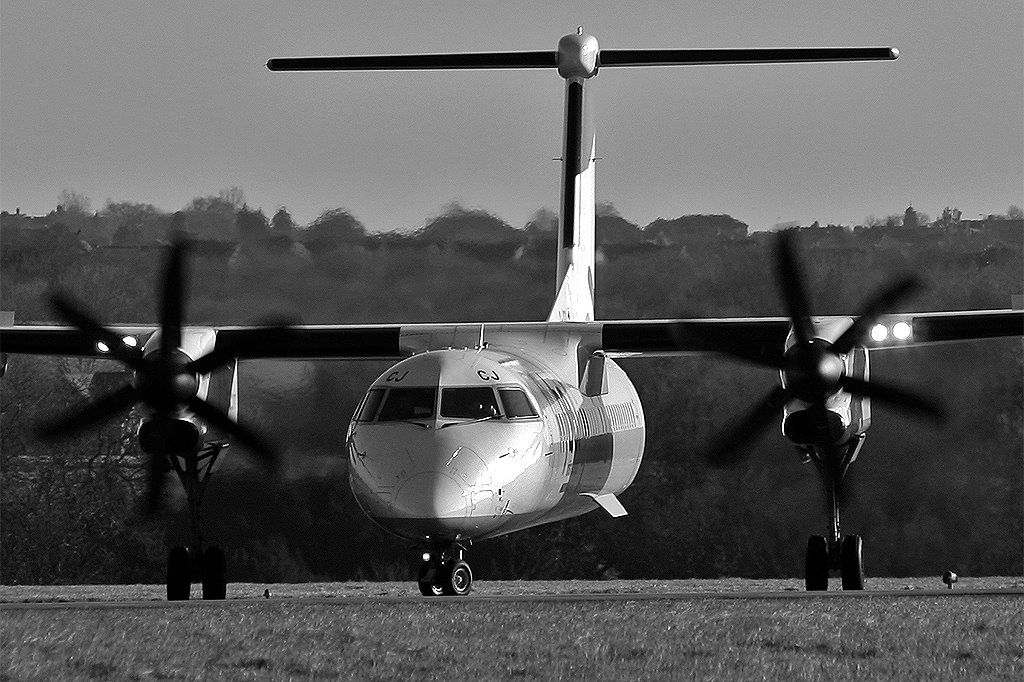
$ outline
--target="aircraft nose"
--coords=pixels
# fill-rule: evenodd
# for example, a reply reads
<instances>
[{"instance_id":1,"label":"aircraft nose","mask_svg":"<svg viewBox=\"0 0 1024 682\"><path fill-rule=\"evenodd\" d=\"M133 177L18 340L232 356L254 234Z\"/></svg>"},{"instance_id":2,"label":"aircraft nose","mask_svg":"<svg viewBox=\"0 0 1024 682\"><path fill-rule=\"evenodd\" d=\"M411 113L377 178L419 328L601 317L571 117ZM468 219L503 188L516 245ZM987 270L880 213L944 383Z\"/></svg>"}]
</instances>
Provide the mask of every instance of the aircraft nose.
<instances>
[{"instance_id":1,"label":"aircraft nose","mask_svg":"<svg viewBox=\"0 0 1024 682\"><path fill-rule=\"evenodd\" d=\"M469 508L467 490L456 478L443 471L428 471L413 474L396 491L394 503L395 510L399 515L413 519L429 519L462 520L468 515Z\"/></svg>"}]
</instances>

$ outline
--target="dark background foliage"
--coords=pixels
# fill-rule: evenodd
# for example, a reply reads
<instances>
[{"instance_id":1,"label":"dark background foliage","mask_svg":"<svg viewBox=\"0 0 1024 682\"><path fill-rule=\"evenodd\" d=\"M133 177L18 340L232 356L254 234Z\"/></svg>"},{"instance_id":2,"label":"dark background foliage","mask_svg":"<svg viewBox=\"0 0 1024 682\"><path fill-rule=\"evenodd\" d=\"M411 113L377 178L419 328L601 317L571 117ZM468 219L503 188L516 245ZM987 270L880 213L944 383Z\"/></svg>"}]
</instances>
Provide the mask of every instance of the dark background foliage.
<instances>
[{"instance_id":1,"label":"dark background foliage","mask_svg":"<svg viewBox=\"0 0 1024 682\"><path fill-rule=\"evenodd\" d=\"M162 241L175 232L192 238L188 322L226 325L286 317L306 323L538 320L547 315L554 291L554 236L551 213L541 211L521 230L485 212L452 206L416 234L372 234L344 209L331 209L307 227L296 226L284 208L270 217L246 206L240 191L227 190L169 216L146 204L110 203L92 215L70 200L45 218L3 213L0 303L20 321L52 321L45 295L53 287L71 292L111 323L153 322ZM612 520L600 512L478 544L470 553L478 578L801 576L806 536L824 532L828 521L817 475L777 432L760 439L744 465L724 471L707 468L698 453L778 380L772 373L714 356L623 361L640 393L648 421L647 450L637 481L620 497L630 516ZM949 567L965 575L1020 574L1023 569L1022 349L1020 338L872 353L872 374L943 398L951 418L943 427L920 424L877 405L868 441L852 473L843 529L865 536L868 575L936 574ZM286 581L411 578L417 562L413 548L387 536L362 515L348 489L343 443L346 425L365 388L388 365L381 363L249 362L240 369L241 412L274 435L287 456L284 476L269 478L232 452L213 476L204 510L206 541L224 546L234 581ZM167 547L188 541L188 524L180 492L154 520L139 514L143 472L133 436L138 421L131 415L70 441L46 445L30 437L33 420L74 403L96 389L96 375L113 369L103 361L13 357L2 384L0 440L0 579L3 583L162 582ZM855 227L814 226L799 231L816 313L852 314L872 289L899 273L916 271L929 285L906 309L1005 308L1022 289L1022 222L1012 206L1008 215L967 222L949 208L933 224L919 214L905 224L907 213ZM770 273L770 238L727 216L685 216L639 228L605 205L599 211L598 319L783 314Z\"/></svg>"}]
</instances>

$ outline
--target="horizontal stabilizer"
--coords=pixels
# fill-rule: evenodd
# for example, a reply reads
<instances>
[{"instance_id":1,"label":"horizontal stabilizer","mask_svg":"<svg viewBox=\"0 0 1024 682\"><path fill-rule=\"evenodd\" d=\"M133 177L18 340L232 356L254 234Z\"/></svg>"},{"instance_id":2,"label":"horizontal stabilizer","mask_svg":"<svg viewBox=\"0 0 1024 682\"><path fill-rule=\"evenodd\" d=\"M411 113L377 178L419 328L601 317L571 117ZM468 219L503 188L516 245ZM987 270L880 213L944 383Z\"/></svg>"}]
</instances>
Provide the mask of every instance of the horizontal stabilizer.
<instances>
[{"instance_id":1,"label":"horizontal stabilizer","mask_svg":"<svg viewBox=\"0 0 1024 682\"><path fill-rule=\"evenodd\" d=\"M595 67L676 66L727 64L756 64L849 61L884 61L898 59L899 50L889 47L820 47L816 48L723 48L699 49L599 49ZM522 69L559 67L559 51L509 51L503 52L403 54L385 55L315 56L270 59L267 63L268 70L278 72L303 71L342 71L468 69Z\"/></svg>"},{"instance_id":2,"label":"horizontal stabilizer","mask_svg":"<svg viewBox=\"0 0 1024 682\"><path fill-rule=\"evenodd\" d=\"M375 55L305 57L269 59L266 67L272 71L312 71L407 70L456 69L497 69L552 68L557 67L557 54L553 51L523 51L519 52L500 52L432 54Z\"/></svg>"},{"instance_id":3,"label":"horizontal stabilizer","mask_svg":"<svg viewBox=\"0 0 1024 682\"><path fill-rule=\"evenodd\" d=\"M734 64L753 64L850 61L896 60L900 52L896 48L884 47L821 47L817 48L771 48L667 49L601 49L598 62L598 67L613 67Z\"/></svg>"},{"instance_id":4,"label":"horizontal stabilizer","mask_svg":"<svg viewBox=\"0 0 1024 682\"><path fill-rule=\"evenodd\" d=\"M613 493L600 494L590 493L583 493L583 495L591 498L601 506L611 517L616 518L627 515L628 513Z\"/></svg>"}]
</instances>

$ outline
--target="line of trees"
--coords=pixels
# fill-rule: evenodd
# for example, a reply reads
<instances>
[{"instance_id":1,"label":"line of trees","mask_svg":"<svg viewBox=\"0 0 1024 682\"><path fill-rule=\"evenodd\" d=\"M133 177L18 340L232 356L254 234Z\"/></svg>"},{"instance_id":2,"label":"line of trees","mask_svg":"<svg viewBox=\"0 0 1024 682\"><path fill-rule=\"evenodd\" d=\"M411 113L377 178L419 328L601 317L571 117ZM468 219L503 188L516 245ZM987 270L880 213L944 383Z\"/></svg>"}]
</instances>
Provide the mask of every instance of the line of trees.
<instances>
[{"instance_id":1,"label":"line of trees","mask_svg":"<svg viewBox=\"0 0 1024 682\"><path fill-rule=\"evenodd\" d=\"M45 228L93 246L133 247L158 244L180 234L194 240L225 243L254 242L298 243L313 251L331 250L340 244L373 243L404 235L371 231L345 208L328 208L307 225L298 225L285 207L278 208L269 219L263 209L250 207L241 188L231 187L214 194L195 198L183 210L167 213L148 203L106 200L102 208L93 212L91 199L70 189L60 192L55 209L42 217L2 212L6 232L17 232L16 228ZM660 218L643 227L622 217L611 203L600 203L597 208L598 243L610 247L645 243L658 245L746 238L749 230L746 224L728 215L688 215L670 219ZM436 244L455 243L483 245L524 244L554 234L558 217L548 209L538 209L520 230L482 209L468 209L453 201L414 234ZM1017 242L1024 210L1012 204L1004 214L990 214L975 220L965 219L960 210L946 206L934 221L909 205L902 214L891 214L881 219L869 214L860 225L842 226L813 222L809 227L848 232L874 228L899 228L908 233L923 227L964 234L983 232L987 238ZM798 223L787 223L778 227L799 227Z\"/></svg>"},{"instance_id":2,"label":"line of trees","mask_svg":"<svg viewBox=\"0 0 1024 682\"><path fill-rule=\"evenodd\" d=\"M699 452L778 379L770 373L715 357L623 361L641 395L649 425L646 457L637 480L621 498L630 515L617 521L598 513L482 543L472 549L475 570L482 579L583 577L800 576L806 536L824 532L828 522L817 476L777 433L762 438L741 467L723 472L706 467ZM332 211L302 229L275 216L264 225L244 204L234 207L231 241L207 240L193 249L188 317L190 323L243 323L283 316L309 323L544 319L553 295L554 248L546 239L551 216L540 211L515 249L489 239L507 226L489 214L453 207L414 236L370 236L346 211ZM1020 574L1024 568L1023 351L1019 338L872 354L874 375L924 389L945 401L951 420L939 430L877 407L867 445L853 470L843 527L865 537L868 574ZM177 497L156 520L139 515L144 474L132 434L138 423L132 414L70 441L44 445L30 436L33 421L102 389L96 377L111 369L101 361L15 357L0 384L0 581L6 583L161 582L167 547L187 541L187 518ZM385 536L361 514L347 487L344 428L364 390L386 363L280 363L260 361L241 365L242 414L275 435L286 456L285 474L272 480L231 452L214 475L204 509L208 540L226 548L232 580L408 579L416 567L412 548ZM917 271L930 287L908 306L914 310L1006 307L1021 287L1021 242L991 242L986 232L878 228L800 231L816 313L853 313L869 292L896 272ZM714 237L662 240L627 249L630 223L606 206L601 220L620 236L597 269L598 318L782 315L762 235L739 236L731 219L717 218ZM153 322L161 251L145 244L85 248L81 235L7 214L0 225L0 308L16 311L18 321L52 319L43 299L50 286L72 291L110 322ZM170 215L165 228L192 232L194 223ZM250 242L237 237L245 230L271 237Z\"/></svg>"}]
</instances>

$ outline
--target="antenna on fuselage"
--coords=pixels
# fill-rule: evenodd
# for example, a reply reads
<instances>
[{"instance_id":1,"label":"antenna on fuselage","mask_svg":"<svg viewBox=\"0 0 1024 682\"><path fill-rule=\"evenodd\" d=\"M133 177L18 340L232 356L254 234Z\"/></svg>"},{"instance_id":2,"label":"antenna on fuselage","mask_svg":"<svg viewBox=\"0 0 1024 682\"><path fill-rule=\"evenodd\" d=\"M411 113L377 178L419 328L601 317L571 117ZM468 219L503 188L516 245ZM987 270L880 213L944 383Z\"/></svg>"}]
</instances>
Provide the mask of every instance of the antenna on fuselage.
<instances>
[{"instance_id":1,"label":"antenna on fuselage","mask_svg":"<svg viewBox=\"0 0 1024 682\"><path fill-rule=\"evenodd\" d=\"M890 47L751 48L601 50L594 36L585 34L581 25L575 34L563 35L554 51L529 51L280 58L270 59L266 66L272 71L325 71L555 68L566 82L556 286L556 301L549 317L550 321L589 321L594 319L595 196L595 135L593 127L585 125L584 83L603 68L653 66L690 66L724 64L763 64L842 61L888 61L898 58L899 51Z\"/></svg>"}]
</instances>

